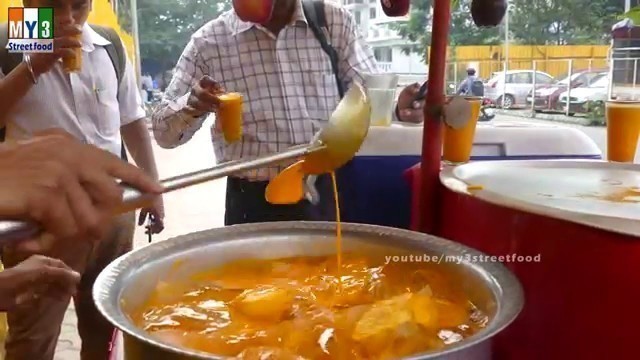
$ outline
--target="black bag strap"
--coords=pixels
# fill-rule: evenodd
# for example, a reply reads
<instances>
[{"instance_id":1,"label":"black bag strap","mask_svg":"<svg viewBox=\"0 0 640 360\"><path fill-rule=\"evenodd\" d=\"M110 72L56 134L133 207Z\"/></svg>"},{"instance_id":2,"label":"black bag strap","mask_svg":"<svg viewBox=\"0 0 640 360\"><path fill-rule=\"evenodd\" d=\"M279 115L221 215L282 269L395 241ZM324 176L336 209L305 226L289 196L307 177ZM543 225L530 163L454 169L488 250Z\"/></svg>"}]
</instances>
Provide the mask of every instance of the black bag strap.
<instances>
[{"instance_id":1,"label":"black bag strap","mask_svg":"<svg viewBox=\"0 0 640 360\"><path fill-rule=\"evenodd\" d=\"M303 0L302 3L304 13L310 28L319 42L323 50L329 57L336 81L340 98L343 98L345 93L344 85L339 76L339 57L337 51L329 43L325 34L322 29L325 28L328 32L328 27L326 17L324 1L320 0Z\"/></svg>"},{"instance_id":2,"label":"black bag strap","mask_svg":"<svg viewBox=\"0 0 640 360\"><path fill-rule=\"evenodd\" d=\"M118 87L117 92L117 96L119 96L119 91L126 67L126 58L125 51L120 38L116 31L109 27L90 24L90 27L97 33L109 41L110 43L104 47L112 63L116 73ZM121 156L123 160L128 161L128 159L125 145L123 139L122 141Z\"/></svg>"},{"instance_id":3,"label":"black bag strap","mask_svg":"<svg viewBox=\"0 0 640 360\"><path fill-rule=\"evenodd\" d=\"M110 43L104 47L114 67L116 74L119 88L123 78L126 67L126 57L124 48L120 39L116 31L113 28L96 25L89 25L93 30L101 36L108 40Z\"/></svg>"}]
</instances>

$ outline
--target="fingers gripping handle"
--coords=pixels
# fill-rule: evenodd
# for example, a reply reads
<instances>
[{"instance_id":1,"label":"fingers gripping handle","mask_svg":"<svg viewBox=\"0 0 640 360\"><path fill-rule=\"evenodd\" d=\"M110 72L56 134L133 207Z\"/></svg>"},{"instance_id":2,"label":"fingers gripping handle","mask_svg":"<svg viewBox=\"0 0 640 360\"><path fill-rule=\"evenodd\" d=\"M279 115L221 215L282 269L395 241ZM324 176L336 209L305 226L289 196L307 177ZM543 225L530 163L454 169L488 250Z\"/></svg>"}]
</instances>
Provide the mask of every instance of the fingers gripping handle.
<instances>
[{"instance_id":1,"label":"fingers gripping handle","mask_svg":"<svg viewBox=\"0 0 640 360\"><path fill-rule=\"evenodd\" d=\"M0 248L11 244L17 242L38 237L41 233L41 229L37 223L13 220L0 221ZM114 215L121 214L141 208L146 207L151 204L156 195L150 194L143 194L139 191L127 185L120 185L124 188L123 195L123 201L118 207L114 209Z\"/></svg>"},{"instance_id":2,"label":"fingers gripping handle","mask_svg":"<svg viewBox=\"0 0 640 360\"><path fill-rule=\"evenodd\" d=\"M272 165L295 159L326 148L323 144L314 144L312 145L296 146L282 152L253 159L227 162L214 167L170 178L162 181L166 193L231 175ZM37 223L11 220L0 221L0 248L13 243L37 237L42 231ZM123 201L113 211L114 215L122 214L142 208L149 207L158 194L142 193L136 189L125 184L120 184L123 188Z\"/></svg>"}]
</instances>

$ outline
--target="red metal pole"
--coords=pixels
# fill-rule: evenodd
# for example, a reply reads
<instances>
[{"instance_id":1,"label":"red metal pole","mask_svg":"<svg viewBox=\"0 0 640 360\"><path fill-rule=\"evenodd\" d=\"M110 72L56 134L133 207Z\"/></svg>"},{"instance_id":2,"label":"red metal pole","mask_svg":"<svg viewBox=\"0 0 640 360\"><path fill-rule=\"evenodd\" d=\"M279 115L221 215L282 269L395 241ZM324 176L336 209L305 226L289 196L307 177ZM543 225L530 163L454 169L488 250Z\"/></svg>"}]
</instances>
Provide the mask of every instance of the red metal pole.
<instances>
[{"instance_id":1,"label":"red metal pole","mask_svg":"<svg viewBox=\"0 0 640 360\"><path fill-rule=\"evenodd\" d=\"M423 132L423 139L421 171L422 186L420 196L421 200L420 207L420 228L423 232L433 234L437 232L440 195L439 190L439 175L441 167L442 141L442 119L432 110L440 108L444 104L445 74L448 37L450 22L451 0L434 0L431 47L429 58L428 91L425 108L425 120Z\"/></svg>"}]
</instances>

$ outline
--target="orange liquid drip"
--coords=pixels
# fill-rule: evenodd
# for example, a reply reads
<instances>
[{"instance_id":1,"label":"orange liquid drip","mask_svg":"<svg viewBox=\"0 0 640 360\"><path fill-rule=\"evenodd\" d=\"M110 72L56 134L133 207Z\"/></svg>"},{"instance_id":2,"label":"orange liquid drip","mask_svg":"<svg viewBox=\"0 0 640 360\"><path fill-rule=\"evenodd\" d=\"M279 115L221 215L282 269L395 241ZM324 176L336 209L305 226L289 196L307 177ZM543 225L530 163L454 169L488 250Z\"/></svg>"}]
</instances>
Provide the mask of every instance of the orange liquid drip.
<instances>
[{"instance_id":1,"label":"orange liquid drip","mask_svg":"<svg viewBox=\"0 0 640 360\"><path fill-rule=\"evenodd\" d=\"M339 270L342 266L342 238L341 227L340 212L338 192L337 185L336 177L334 172L331 172L331 176L334 195L335 206L336 212L336 225L337 235L336 239L337 255L337 263Z\"/></svg>"},{"instance_id":2,"label":"orange liquid drip","mask_svg":"<svg viewBox=\"0 0 640 360\"><path fill-rule=\"evenodd\" d=\"M334 194L334 198L336 214L336 246L337 260L338 282L338 292L341 292L342 288L342 280L340 275L342 267L342 239L341 224L340 213L339 200L336 177L334 172L331 172L332 185Z\"/></svg>"}]
</instances>

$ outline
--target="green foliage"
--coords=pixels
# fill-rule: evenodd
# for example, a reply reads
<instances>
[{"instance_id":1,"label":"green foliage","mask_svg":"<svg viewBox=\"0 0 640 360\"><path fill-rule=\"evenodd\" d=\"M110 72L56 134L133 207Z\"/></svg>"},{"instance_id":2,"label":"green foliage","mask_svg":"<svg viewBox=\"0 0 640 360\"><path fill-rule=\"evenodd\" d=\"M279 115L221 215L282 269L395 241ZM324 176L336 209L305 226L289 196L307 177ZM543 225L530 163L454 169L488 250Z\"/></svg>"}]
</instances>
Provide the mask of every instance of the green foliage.
<instances>
[{"instance_id":1,"label":"green foliage","mask_svg":"<svg viewBox=\"0 0 640 360\"><path fill-rule=\"evenodd\" d=\"M163 69L170 69L174 66L193 33L207 22L214 19L223 12L231 8L231 0L138 0L138 24L140 40L140 50L142 59L152 59L161 62ZM119 9L120 24L126 29L130 29L130 10L128 6L129 0L119 0L121 5Z\"/></svg>"},{"instance_id":2,"label":"green foliage","mask_svg":"<svg viewBox=\"0 0 640 360\"><path fill-rule=\"evenodd\" d=\"M512 43L539 45L552 44L602 44L607 43L611 27L617 20L617 15L623 12L624 2L617 0L558 0L548 1L526 0L509 0L510 7L509 20L509 30ZM496 28L478 29L473 22L470 11L472 0L453 0L450 34L450 44L454 46L473 45L493 45L500 44L504 38L505 25ZM431 14L432 0L412 0L412 8L409 21L395 26L401 36L416 43L415 52L424 55L431 40L431 33L427 30L432 23ZM640 17L640 9L636 14Z\"/></svg>"},{"instance_id":3,"label":"green foliage","mask_svg":"<svg viewBox=\"0 0 640 360\"><path fill-rule=\"evenodd\" d=\"M452 4L451 26L450 29L449 42L451 46L476 45L496 45L500 44L503 38L499 28L480 28L475 25L470 14L471 0L458 0L456 4Z\"/></svg>"},{"instance_id":4,"label":"green foliage","mask_svg":"<svg viewBox=\"0 0 640 360\"><path fill-rule=\"evenodd\" d=\"M616 15L623 10L623 2L614 0L562 0L546 1L512 0L509 26L511 35L515 42L526 44L543 45L547 44L552 45L604 44L608 41L611 27L616 21Z\"/></svg>"},{"instance_id":5,"label":"green foliage","mask_svg":"<svg viewBox=\"0 0 640 360\"><path fill-rule=\"evenodd\" d=\"M632 8L627 12L619 16L618 17L619 21L627 18L632 20L634 24L640 24L640 6L637 6Z\"/></svg>"},{"instance_id":6,"label":"green foliage","mask_svg":"<svg viewBox=\"0 0 640 360\"><path fill-rule=\"evenodd\" d=\"M398 31L399 35L415 43L415 47L408 48L417 53L426 56L426 52L425 50L429 45L431 41L431 33L425 30L431 25L431 10L433 2L432 0L412 0L409 20L405 22L399 22L391 24L392 29ZM456 2L460 0L452 0Z\"/></svg>"}]
</instances>

